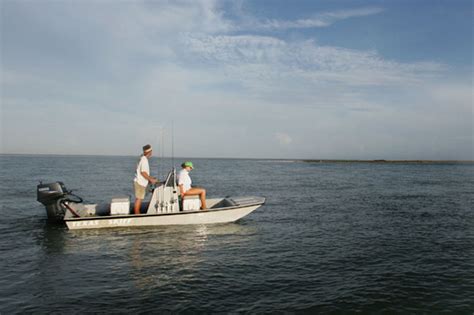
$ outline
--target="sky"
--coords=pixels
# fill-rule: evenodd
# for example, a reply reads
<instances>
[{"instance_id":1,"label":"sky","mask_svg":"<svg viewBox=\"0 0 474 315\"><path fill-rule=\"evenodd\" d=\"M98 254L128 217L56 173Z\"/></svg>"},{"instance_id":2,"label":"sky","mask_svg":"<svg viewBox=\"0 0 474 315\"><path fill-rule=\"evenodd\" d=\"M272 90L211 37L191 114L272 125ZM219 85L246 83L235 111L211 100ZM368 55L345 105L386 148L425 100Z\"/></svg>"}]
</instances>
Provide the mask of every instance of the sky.
<instances>
[{"instance_id":1,"label":"sky","mask_svg":"<svg viewBox=\"0 0 474 315\"><path fill-rule=\"evenodd\" d=\"M179 157L325 159L425 159L474 160L473 71L473 1L453 0L427 0L227 1L120 1L96 0L74 1L45 1L0 0L1 62L0 154L51 154L138 155L145 144L153 144L155 155Z\"/></svg>"}]
</instances>

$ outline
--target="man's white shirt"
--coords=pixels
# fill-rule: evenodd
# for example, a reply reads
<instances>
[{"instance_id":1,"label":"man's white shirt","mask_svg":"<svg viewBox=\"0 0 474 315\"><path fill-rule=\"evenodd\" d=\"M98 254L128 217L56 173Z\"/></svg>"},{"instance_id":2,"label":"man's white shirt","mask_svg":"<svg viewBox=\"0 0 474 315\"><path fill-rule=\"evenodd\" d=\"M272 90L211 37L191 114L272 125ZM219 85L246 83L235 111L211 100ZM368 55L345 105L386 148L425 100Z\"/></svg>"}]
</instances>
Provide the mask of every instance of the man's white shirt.
<instances>
[{"instance_id":1,"label":"man's white shirt","mask_svg":"<svg viewBox=\"0 0 474 315\"><path fill-rule=\"evenodd\" d=\"M150 174L149 163L147 157L143 155L140 159L139 164L138 162L137 167L134 181L138 183L141 186L146 187L148 184L148 180L140 173L142 172L146 172L149 176Z\"/></svg>"},{"instance_id":2,"label":"man's white shirt","mask_svg":"<svg viewBox=\"0 0 474 315\"><path fill-rule=\"evenodd\" d=\"M183 185L184 192L185 192L192 188L191 187L192 182L188 171L185 169L183 169L179 172L178 177L178 185Z\"/></svg>"}]
</instances>

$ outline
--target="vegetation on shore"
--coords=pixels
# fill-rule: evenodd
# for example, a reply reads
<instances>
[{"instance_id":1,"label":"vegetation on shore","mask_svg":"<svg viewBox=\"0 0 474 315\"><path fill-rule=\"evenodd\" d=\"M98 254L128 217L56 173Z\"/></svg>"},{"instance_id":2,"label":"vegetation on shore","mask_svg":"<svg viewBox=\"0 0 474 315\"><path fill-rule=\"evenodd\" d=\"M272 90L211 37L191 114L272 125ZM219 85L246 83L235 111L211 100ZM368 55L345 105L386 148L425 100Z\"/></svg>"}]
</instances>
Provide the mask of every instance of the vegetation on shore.
<instances>
[{"instance_id":1,"label":"vegetation on shore","mask_svg":"<svg viewBox=\"0 0 474 315\"><path fill-rule=\"evenodd\" d=\"M370 163L385 164L383 163L390 164L474 164L474 161L466 160L386 160L382 159L378 160L348 160L326 159L308 159L302 161L312 163Z\"/></svg>"}]
</instances>

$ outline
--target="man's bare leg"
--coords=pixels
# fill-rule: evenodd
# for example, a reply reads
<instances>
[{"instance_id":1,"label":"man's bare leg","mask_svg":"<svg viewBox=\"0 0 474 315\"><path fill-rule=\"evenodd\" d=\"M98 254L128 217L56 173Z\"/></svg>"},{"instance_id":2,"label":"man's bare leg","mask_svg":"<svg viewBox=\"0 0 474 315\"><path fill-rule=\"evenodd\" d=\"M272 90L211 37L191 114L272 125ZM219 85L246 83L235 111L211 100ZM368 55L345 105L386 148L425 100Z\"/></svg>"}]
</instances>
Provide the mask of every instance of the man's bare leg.
<instances>
[{"instance_id":1,"label":"man's bare leg","mask_svg":"<svg viewBox=\"0 0 474 315\"><path fill-rule=\"evenodd\" d=\"M204 189L202 189L202 191L199 196L200 196L201 206L201 208L202 210L207 209L206 198L206 190Z\"/></svg>"},{"instance_id":2,"label":"man's bare leg","mask_svg":"<svg viewBox=\"0 0 474 315\"><path fill-rule=\"evenodd\" d=\"M186 190L185 196L195 195L199 195L201 203L201 209L207 209L206 200L206 189L194 187L187 191Z\"/></svg>"},{"instance_id":3,"label":"man's bare leg","mask_svg":"<svg viewBox=\"0 0 474 315\"><path fill-rule=\"evenodd\" d=\"M141 202L142 200L137 198L135 199L134 210L134 214L140 214Z\"/></svg>"}]
</instances>

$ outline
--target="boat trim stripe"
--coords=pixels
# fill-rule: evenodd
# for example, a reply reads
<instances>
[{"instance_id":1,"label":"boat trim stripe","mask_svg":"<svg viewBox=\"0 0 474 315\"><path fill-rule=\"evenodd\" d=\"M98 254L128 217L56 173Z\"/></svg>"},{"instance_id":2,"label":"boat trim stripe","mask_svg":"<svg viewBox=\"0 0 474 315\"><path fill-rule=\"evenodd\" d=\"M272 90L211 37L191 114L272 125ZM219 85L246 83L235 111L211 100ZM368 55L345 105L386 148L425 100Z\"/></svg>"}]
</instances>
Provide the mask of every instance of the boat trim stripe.
<instances>
[{"instance_id":1,"label":"boat trim stripe","mask_svg":"<svg viewBox=\"0 0 474 315\"><path fill-rule=\"evenodd\" d=\"M236 206L226 207L216 209L212 209L189 211L184 211L168 213L144 214L131 214L127 215L107 216L82 217L74 218L64 218L64 221L76 221L97 220L107 220L113 218L113 219L128 218L138 218L143 217L160 216L181 215L199 213L204 213L220 211L227 210L232 210L249 207L263 205L265 204L265 200L261 202L249 204Z\"/></svg>"}]
</instances>

